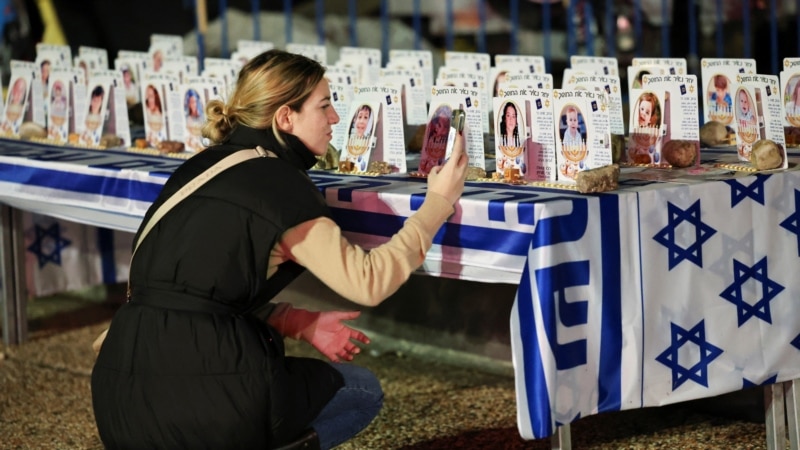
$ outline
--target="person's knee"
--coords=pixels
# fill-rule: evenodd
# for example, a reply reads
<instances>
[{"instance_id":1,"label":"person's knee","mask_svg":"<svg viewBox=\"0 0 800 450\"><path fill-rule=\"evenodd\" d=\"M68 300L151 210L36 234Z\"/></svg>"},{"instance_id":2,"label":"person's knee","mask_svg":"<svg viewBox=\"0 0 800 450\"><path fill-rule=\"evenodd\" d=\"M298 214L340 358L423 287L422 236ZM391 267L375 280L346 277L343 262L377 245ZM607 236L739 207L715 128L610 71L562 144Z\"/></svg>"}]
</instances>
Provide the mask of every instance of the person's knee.
<instances>
[{"instance_id":1,"label":"person's knee","mask_svg":"<svg viewBox=\"0 0 800 450\"><path fill-rule=\"evenodd\" d=\"M373 416L377 415L383 405L384 395L380 381L374 373L365 368L353 365L344 365L338 369L343 373L345 381L344 389L359 391L360 402L362 410L373 414Z\"/></svg>"}]
</instances>

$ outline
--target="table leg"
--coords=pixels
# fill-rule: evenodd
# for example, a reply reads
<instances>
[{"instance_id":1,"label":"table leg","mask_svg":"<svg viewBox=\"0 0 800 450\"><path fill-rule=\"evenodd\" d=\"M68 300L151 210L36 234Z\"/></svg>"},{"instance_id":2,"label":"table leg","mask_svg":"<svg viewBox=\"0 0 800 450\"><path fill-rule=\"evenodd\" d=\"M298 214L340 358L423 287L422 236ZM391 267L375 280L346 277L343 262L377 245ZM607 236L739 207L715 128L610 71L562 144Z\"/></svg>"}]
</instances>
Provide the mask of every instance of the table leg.
<instances>
[{"instance_id":1,"label":"table leg","mask_svg":"<svg viewBox=\"0 0 800 450\"><path fill-rule=\"evenodd\" d=\"M790 449L795 450L800 449L800 419L798 416L798 408L800 408L800 386L798 386L800 379L796 379L784 383L784 391L786 407L787 423L790 445Z\"/></svg>"},{"instance_id":2,"label":"table leg","mask_svg":"<svg viewBox=\"0 0 800 450\"><path fill-rule=\"evenodd\" d=\"M25 284L24 257L24 245L22 225L22 212L3 204L0 208L0 279L1 308L0 313L2 320L3 340L6 345L15 345L24 342L27 338L27 315L25 303L27 297Z\"/></svg>"},{"instance_id":3,"label":"table leg","mask_svg":"<svg viewBox=\"0 0 800 450\"><path fill-rule=\"evenodd\" d=\"M765 420L768 450L781 450L785 449L786 430L786 422L784 392L784 386L782 382L765 386Z\"/></svg>"},{"instance_id":4,"label":"table leg","mask_svg":"<svg viewBox=\"0 0 800 450\"><path fill-rule=\"evenodd\" d=\"M556 431L551 437L551 450L571 450L571 439L570 424L566 424L557 427Z\"/></svg>"}]
</instances>

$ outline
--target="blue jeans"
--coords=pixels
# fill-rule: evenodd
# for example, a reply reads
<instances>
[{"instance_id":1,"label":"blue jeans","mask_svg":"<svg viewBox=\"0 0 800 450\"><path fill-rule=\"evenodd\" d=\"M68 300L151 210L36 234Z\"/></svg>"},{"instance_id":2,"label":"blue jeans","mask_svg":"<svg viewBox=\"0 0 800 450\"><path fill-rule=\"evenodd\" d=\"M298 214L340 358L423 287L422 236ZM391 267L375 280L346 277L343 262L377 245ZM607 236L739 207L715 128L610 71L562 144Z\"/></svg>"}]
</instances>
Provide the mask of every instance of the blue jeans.
<instances>
[{"instance_id":1,"label":"blue jeans","mask_svg":"<svg viewBox=\"0 0 800 450\"><path fill-rule=\"evenodd\" d=\"M335 363L331 365L342 374L344 379L344 385L334 396L310 424L318 433L321 449L330 449L350 439L372 422L379 412L383 404L383 392L379 381L375 375L367 369L355 365L344 363Z\"/></svg>"}]
</instances>

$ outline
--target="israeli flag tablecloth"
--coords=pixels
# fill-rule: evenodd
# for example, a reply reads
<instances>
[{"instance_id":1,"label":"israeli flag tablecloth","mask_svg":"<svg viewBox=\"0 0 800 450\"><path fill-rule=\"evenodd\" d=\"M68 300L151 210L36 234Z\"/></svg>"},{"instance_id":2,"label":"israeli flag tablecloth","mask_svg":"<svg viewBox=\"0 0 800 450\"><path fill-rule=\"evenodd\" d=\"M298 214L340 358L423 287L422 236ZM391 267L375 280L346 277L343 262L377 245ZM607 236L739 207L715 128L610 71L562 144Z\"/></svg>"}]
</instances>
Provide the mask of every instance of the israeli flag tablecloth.
<instances>
[{"instance_id":1,"label":"israeli flag tablecloth","mask_svg":"<svg viewBox=\"0 0 800 450\"><path fill-rule=\"evenodd\" d=\"M527 439L548 437L558 426L595 413L661 405L712 396L754 386L800 378L800 314L797 307L800 291L800 171L737 177L703 184L681 184L574 199L567 205L537 204L537 221L511 317L512 337L520 434Z\"/></svg>"}]
</instances>

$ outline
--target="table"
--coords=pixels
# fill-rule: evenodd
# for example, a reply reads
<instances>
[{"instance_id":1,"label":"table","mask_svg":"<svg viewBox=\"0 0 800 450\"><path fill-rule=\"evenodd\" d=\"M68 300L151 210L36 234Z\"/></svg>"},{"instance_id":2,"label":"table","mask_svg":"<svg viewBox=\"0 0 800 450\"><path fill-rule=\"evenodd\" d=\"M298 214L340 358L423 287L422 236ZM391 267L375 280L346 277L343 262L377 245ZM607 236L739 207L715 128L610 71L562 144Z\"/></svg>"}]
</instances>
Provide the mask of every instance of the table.
<instances>
[{"instance_id":1,"label":"table","mask_svg":"<svg viewBox=\"0 0 800 450\"><path fill-rule=\"evenodd\" d=\"M701 175L676 170L624 168L619 191L597 195L583 195L571 190L480 182L468 183L455 215L439 231L420 271L430 275L485 282L519 284L510 322L517 389L520 434L527 439L555 436L568 440L568 423L590 414L660 405L716 395L755 385L770 386L772 435L784 436L783 395L787 388L790 420L796 424L797 394L791 381L800 377L800 319L792 300L800 298L800 284L793 281L800 263L800 170L761 174L712 168L714 162L732 162L733 150L703 151L705 169ZM20 275L14 264L14 209L23 209L88 224L133 232L169 174L182 160L121 151L76 149L0 139L0 202L5 203L3 241L5 320L23 327L24 311L12 281ZM404 176L364 177L319 171L310 173L349 239L368 248L387 241L424 199L425 181ZM793 170L799 155L791 154Z\"/></svg>"}]
</instances>

